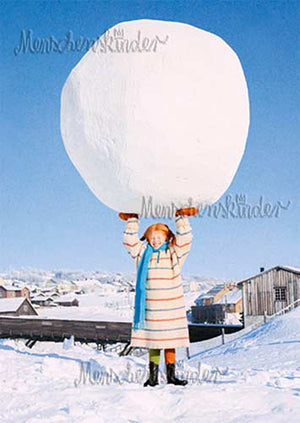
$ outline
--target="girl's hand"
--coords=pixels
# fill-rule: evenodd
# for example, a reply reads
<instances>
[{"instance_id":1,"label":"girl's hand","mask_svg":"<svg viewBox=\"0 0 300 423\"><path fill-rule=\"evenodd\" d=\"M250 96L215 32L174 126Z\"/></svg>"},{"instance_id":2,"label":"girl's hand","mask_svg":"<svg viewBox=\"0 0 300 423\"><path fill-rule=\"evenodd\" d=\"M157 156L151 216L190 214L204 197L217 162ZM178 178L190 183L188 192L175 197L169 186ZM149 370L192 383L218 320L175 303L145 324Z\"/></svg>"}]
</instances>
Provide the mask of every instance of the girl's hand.
<instances>
[{"instance_id":1,"label":"girl's hand","mask_svg":"<svg viewBox=\"0 0 300 423\"><path fill-rule=\"evenodd\" d=\"M139 218L138 214L132 213L126 213L121 212L117 215L123 220L126 221L130 218Z\"/></svg>"},{"instance_id":2,"label":"girl's hand","mask_svg":"<svg viewBox=\"0 0 300 423\"><path fill-rule=\"evenodd\" d=\"M194 207L189 207L191 208L186 208L178 209L175 214L175 216L180 216L178 215L185 216L192 216L198 214L199 211L198 208Z\"/></svg>"}]
</instances>

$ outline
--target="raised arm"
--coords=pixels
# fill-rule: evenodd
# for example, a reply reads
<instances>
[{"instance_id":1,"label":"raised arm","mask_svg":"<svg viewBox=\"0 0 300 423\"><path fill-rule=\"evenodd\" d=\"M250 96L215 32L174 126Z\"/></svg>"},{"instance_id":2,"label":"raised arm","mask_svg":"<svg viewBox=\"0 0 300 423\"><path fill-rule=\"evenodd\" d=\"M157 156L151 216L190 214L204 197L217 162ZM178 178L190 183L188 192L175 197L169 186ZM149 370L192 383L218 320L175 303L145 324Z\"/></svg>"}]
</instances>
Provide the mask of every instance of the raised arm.
<instances>
[{"instance_id":1,"label":"raised arm","mask_svg":"<svg viewBox=\"0 0 300 423\"><path fill-rule=\"evenodd\" d=\"M183 265L183 264L186 259L191 248L193 236L192 233L192 229L187 216L190 216L198 213L198 208L188 208L186 209L181 209L176 212L175 222L176 224L176 241L174 245L174 249L176 253L180 269Z\"/></svg>"},{"instance_id":2,"label":"raised arm","mask_svg":"<svg viewBox=\"0 0 300 423\"><path fill-rule=\"evenodd\" d=\"M186 216L178 216L175 218L176 228L176 241L174 245L174 249L176 253L180 269L183 265L183 264L186 259L189 252L191 248L193 235L192 234L192 229L188 219Z\"/></svg>"},{"instance_id":3,"label":"raised arm","mask_svg":"<svg viewBox=\"0 0 300 423\"><path fill-rule=\"evenodd\" d=\"M127 251L131 256L134 259L136 259L141 248L143 244L143 242L139 239L138 235L139 223L138 215L129 214L131 215L121 214L127 218L124 218L120 216L121 212L119 215L123 220L127 221L126 227L124 231L123 244L125 247ZM127 216L132 216L130 217Z\"/></svg>"}]
</instances>

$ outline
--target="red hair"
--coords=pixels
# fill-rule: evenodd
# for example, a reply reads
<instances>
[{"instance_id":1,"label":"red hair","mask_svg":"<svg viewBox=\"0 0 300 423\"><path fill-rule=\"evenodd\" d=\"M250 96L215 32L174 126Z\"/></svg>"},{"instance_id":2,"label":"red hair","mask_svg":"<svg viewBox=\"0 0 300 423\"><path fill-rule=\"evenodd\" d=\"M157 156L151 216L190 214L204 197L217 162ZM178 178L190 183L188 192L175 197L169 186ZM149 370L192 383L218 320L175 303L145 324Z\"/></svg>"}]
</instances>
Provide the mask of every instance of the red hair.
<instances>
[{"instance_id":1,"label":"red hair","mask_svg":"<svg viewBox=\"0 0 300 423\"><path fill-rule=\"evenodd\" d=\"M174 234L166 224L160 223L156 223L148 227L143 235L140 239L142 241L146 239L149 242L151 235L154 231L159 231L163 233L166 239L166 241L170 241L170 246L173 246L175 243L175 236Z\"/></svg>"}]
</instances>

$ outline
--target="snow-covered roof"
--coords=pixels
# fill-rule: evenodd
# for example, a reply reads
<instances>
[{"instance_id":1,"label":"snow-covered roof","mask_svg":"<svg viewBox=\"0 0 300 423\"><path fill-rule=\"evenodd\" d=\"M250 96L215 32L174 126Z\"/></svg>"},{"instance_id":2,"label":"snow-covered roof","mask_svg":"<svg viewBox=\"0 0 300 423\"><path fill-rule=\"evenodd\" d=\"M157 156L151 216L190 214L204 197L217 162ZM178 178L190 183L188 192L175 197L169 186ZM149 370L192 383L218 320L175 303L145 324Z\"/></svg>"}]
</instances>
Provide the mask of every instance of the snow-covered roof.
<instances>
[{"instance_id":1,"label":"snow-covered roof","mask_svg":"<svg viewBox=\"0 0 300 423\"><path fill-rule=\"evenodd\" d=\"M214 303L218 304L235 304L242 298L242 294L241 289L232 289L223 295L219 300Z\"/></svg>"},{"instance_id":2,"label":"snow-covered roof","mask_svg":"<svg viewBox=\"0 0 300 423\"><path fill-rule=\"evenodd\" d=\"M41 295L37 296L36 296L32 298L32 301L45 301L52 300L52 298L48 296L48 297Z\"/></svg>"},{"instance_id":3,"label":"snow-covered roof","mask_svg":"<svg viewBox=\"0 0 300 423\"><path fill-rule=\"evenodd\" d=\"M300 268L293 267L289 266L279 266L279 265L271 268L258 273L254 275L244 279L238 282L237 285L241 284L244 282L248 281L248 280L260 275L264 274L272 270L278 270L280 269L288 271L295 273L300 274Z\"/></svg>"},{"instance_id":4,"label":"snow-covered roof","mask_svg":"<svg viewBox=\"0 0 300 423\"><path fill-rule=\"evenodd\" d=\"M47 298L52 296L53 295L58 293L54 291L40 291L39 294L41 296L47 297Z\"/></svg>"},{"instance_id":5,"label":"snow-covered roof","mask_svg":"<svg viewBox=\"0 0 300 423\"><path fill-rule=\"evenodd\" d=\"M0 299L0 312L8 312L17 311L18 309L24 301L26 299L23 297L20 297L16 298L8 298Z\"/></svg>"},{"instance_id":6,"label":"snow-covered roof","mask_svg":"<svg viewBox=\"0 0 300 423\"><path fill-rule=\"evenodd\" d=\"M5 290L12 291L19 291L23 289L24 287L25 289L25 286L21 287L10 285L4 284L6 285L1 285Z\"/></svg>"},{"instance_id":7,"label":"snow-covered roof","mask_svg":"<svg viewBox=\"0 0 300 423\"><path fill-rule=\"evenodd\" d=\"M38 290L40 290L40 286L35 284L30 284L30 289L31 291L35 289Z\"/></svg>"},{"instance_id":8,"label":"snow-covered roof","mask_svg":"<svg viewBox=\"0 0 300 423\"><path fill-rule=\"evenodd\" d=\"M213 287L208 291L206 293L202 293L196 300L200 300L202 299L214 297L217 293L223 289L224 289L224 284L218 284Z\"/></svg>"},{"instance_id":9,"label":"snow-covered roof","mask_svg":"<svg viewBox=\"0 0 300 423\"><path fill-rule=\"evenodd\" d=\"M75 295L69 294L65 294L67 295L64 295L54 300L54 302L72 302L73 300L77 300L77 297Z\"/></svg>"},{"instance_id":10,"label":"snow-covered roof","mask_svg":"<svg viewBox=\"0 0 300 423\"><path fill-rule=\"evenodd\" d=\"M293 272L300 273L300 268L293 267L289 266L277 266L285 270L291 271Z\"/></svg>"}]
</instances>

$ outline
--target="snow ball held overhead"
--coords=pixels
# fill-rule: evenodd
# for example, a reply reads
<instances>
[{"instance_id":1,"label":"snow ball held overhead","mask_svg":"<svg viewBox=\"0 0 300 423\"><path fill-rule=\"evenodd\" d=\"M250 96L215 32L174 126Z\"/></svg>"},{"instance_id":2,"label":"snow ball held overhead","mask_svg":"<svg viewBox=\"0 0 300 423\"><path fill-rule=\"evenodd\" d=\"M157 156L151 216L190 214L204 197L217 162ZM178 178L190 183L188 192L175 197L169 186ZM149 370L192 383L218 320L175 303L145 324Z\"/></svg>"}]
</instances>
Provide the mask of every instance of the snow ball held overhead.
<instances>
[{"instance_id":1,"label":"snow ball held overhead","mask_svg":"<svg viewBox=\"0 0 300 423\"><path fill-rule=\"evenodd\" d=\"M240 62L235 52L218 36L187 24L155 20L135 20L120 23L102 35L71 72L63 88L61 99L61 131L66 150L71 160L89 187L99 200L116 211L140 213L144 201L151 197L154 205L166 206L187 204L191 197L193 205L207 205L217 201L230 185L240 163L245 147L249 124L249 104L247 86Z\"/></svg>"}]
</instances>

